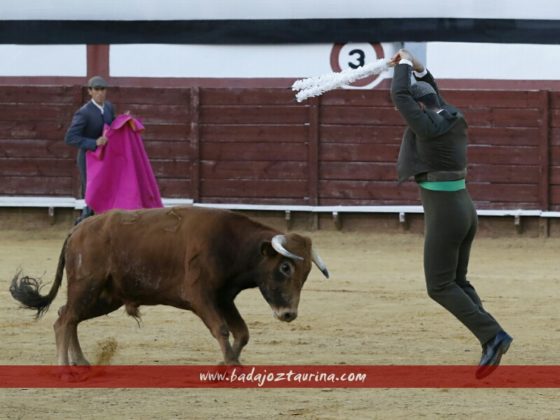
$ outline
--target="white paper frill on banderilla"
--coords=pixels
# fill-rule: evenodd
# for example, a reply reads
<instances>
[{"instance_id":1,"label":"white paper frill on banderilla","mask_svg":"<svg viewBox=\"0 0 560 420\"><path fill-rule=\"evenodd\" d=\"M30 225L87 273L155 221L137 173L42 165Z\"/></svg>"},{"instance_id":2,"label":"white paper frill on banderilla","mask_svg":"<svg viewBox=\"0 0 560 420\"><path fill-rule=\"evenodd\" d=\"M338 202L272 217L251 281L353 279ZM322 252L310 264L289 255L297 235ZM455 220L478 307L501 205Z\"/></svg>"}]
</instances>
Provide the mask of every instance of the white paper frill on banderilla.
<instances>
[{"instance_id":1,"label":"white paper frill on banderilla","mask_svg":"<svg viewBox=\"0 0 560 420\"><path fill-rule=\"evenodd\" d=\"M299 103L311 97L319 96L326 92L352 83L360 79L367 77L371 75L378 74L389 69L388 59L380 59L356 69L349 69L336 73L331 73L315 77L298 80L292 85L292 90L297 91L296 98Z\"/></svg>"}]
</instances>

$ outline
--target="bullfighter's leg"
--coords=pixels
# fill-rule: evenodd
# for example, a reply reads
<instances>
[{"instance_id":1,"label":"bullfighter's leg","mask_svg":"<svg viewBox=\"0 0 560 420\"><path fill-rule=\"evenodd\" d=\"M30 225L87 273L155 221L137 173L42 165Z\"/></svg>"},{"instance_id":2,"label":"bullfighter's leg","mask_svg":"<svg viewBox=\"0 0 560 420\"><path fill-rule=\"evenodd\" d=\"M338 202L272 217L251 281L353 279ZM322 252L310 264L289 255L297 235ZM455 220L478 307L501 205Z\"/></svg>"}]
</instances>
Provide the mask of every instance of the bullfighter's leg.
<instances>
[{"instance_id":1,"label":"bullfighter's leg","mask_svg":"<svg viewBox=\"0 0 560 420\"><path fill-rule=\"evenodd\" d=\"M238 360L241 352L249 340L249 331L247 326L233 302L228 302L221 305L221 309L227 321L227 324L234 337L233 350L236 359Z\"/></svg>"},{"instance_id":2,"label":"bullfighter's leg","mask_svg":"<svg viewBox=\"0 0 560 420\"><path fill-rule=\"evenodd\" d=\"M238 365L239 361L229 341L229 329L223 315L216 305L210 302L206 301L206 304L198 308L193 307L193 311L200 317L220 345L223 355L225 365Z\"/></svg>"}]
</instances>

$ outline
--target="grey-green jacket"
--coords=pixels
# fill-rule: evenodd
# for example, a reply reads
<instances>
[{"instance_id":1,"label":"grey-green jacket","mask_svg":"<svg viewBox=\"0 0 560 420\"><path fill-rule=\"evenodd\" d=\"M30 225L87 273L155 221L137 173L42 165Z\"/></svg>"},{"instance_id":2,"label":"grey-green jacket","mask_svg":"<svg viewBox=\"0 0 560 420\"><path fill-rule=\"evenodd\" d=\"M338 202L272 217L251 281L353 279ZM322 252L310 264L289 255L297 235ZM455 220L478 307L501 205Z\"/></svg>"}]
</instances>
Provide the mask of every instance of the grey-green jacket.
<instances>
[{"instance_id":1,"label":"grey-green jacket","mask_svg":"<svg viewBox=\"0 0 560 420\"><path fill-rule=\"evenodd\" d=\"M437 173L452 174L444 180L458 179L462 176L452 176L456 173L461 173L466 169L467 161L466 157L467 135L467 124L462 114L458 109L447 103L442 99L434 79L430 73L420 79L431 84L437 92L444 111L440 113L428 109L423 110L413 98L410 91L412 71L412 67L407 64L398 64L394 69L394 75L391 88L392 101L408 125L403 136L397 164L398 180L402 182L413 176L418 178L424 174Z\"/></svg>"}]
</instances>

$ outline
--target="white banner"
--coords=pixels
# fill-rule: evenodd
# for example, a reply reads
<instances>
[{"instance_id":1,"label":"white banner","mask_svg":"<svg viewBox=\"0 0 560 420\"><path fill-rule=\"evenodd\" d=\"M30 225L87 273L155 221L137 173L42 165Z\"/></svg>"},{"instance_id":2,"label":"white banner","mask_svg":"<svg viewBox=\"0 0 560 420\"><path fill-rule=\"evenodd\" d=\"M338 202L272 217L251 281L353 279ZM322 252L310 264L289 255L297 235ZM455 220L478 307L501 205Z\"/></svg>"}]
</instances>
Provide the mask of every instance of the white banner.
<instances>
[{"instance_id":1,"label":"white banner","mask_svg":"<svg viewBox=\"0 0 560 420\"><path fill-rule=\"evenodd\" d=\"M529 2L522 0L461 0L457 1L425 0L394 0L386 1L364 0L118 0L97 0L93 2L88 0L2 0L0 4L0 20L195 20L310 19L338 19L353 18L357 19L416 18L518 19L527 20L533 19L554 20L560 19L560 8L557 0L533 0Z\"/></svg>"}]
</instances>

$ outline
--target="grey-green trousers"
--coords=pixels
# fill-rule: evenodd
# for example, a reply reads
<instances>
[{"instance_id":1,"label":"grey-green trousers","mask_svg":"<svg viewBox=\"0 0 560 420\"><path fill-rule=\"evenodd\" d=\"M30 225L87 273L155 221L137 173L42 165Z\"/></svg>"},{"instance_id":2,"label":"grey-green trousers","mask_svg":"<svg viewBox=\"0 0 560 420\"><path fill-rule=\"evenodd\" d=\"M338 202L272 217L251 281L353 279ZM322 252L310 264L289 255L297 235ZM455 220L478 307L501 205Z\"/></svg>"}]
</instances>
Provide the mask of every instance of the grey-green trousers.
<instances>
[{"instance_id":1,"label":"grey-green trousers","mask_svg":"<svg viewBox=\"0 0 560 420\"><path fill-rule=\"evenodd\" d=\"M494 337L502 329L497 321L484 309L480 299L474 288L467 279L467 272L471 246L477 230L477 215L472 201L466 189L451 192L447 191L434 191L420 188L425 217L424 268L428 295L450 312L476 336L482 345Z\"/></svg>"}]
</instances>

